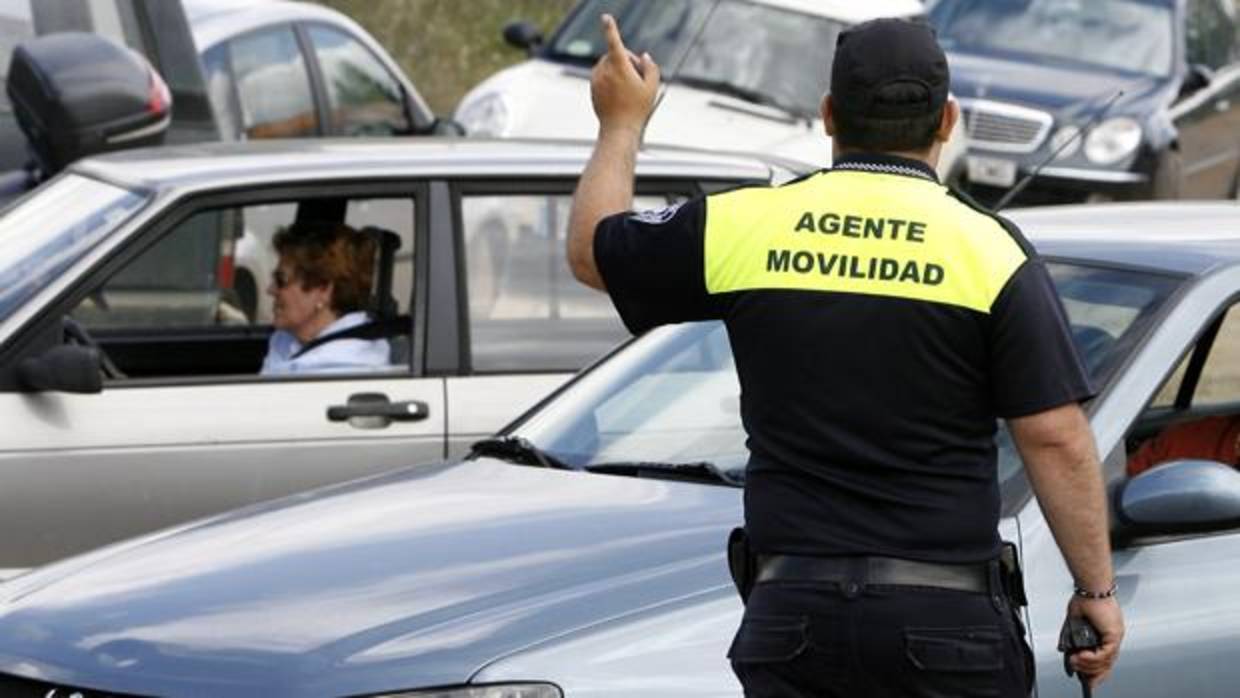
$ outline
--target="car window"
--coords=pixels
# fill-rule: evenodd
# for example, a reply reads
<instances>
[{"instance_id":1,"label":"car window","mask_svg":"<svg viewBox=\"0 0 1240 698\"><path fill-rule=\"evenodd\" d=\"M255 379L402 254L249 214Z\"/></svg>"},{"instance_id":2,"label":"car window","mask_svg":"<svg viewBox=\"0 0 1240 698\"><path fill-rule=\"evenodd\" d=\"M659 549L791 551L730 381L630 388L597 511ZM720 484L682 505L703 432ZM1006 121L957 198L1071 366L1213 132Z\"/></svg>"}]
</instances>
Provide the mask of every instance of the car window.
<instances>
[{"instance_id":1,"label":"car window","mask_svg":"<svg viewBox=\"0 0 1240 698\"><path fill-rule=\"evenodd\" d=\"M88 289L69 315L99 339L105 350L128 377L206 375L224 373L254 374L258 371L273 321L273 303L268 290L276 276L279 259L271 244L276 233L293 223L299 216L316 218L328 211L343 213L343 221L358 230L372 226L398 235L401 245L395 256L390 293L397 313L408 316L413 292L414 201L403 198L360 198L347 200L334 199L312 211L313 203L288 201L201 210L185 216L156 240L134 241L143 248L118 269ZM391 338L394 365L408 365L408 335ZM172 356L161 359L155 352L175 335L177 349L188 354L184 360ZM211 352L233 351L233 356L214 356Z\"/></svg>"},{"instance_id":2,"label":"car window","mask_svg":"<svg viewBox=\"0 0 1240 698\"><path fill-rule=\"evenodd\" d=\"M1186 30L1187 59L1190 64L1200 64L1216 70L1229 64L1235 59L1236 45L1236 27L1232 18L1225 13L1216 0L1189 0Z\"/></svg>"},{"instance_id":3,"label":"car window","mask_svg":"<svg viewBox=\"0 0 1240 698\"><path fill-rule=\"evenodd\" d=\"M1191 407L1204 407L1226 404L1240 404L1240 307L1234 306L1225 313L1217 335L1212 343L1191 398ZM1151 407L1170 407L1174 405L1192 356L1190 351L1181 361L1176 370L1165 383L1152 403Z\"/></svg>"},{"instance_id":4,"label":"car window","mask_svg":"<svg viewBox=\"0 0 1240 698\"><path fill-rule=\"evenodd\" d=\"M109 235L115 231L149 200L144 195L82 176L68 174L58 177L17 202L0 217L0 323L24 306L29 299L60 276Z\"/></svg>"},{"instance_id":5,"label":"car window","mask_svg":"<svg viewBox=\"0 0 1240 698\"><path fill-rule=\"evenodd\" d=\"M955 51L992 52L1036 57L1044 61L1093 65L1111 69L1161 76L1170 75L1173 67L1174 17L1171 3L1153 3L1143 0L1027 0L1020 2L997 2L993 0L941 0L930 9L929 16L936 29L940 43L949 54Z\"/></svg>"},{"instance_id":6,"label":"car window","mask_svg":"<svg viewBox=\"0 0 1240 698\"><path fill-rule=\"evenodd\" d=\"M739 413L739 387L723 323L688 323L652 331L631 348L589 372L517 429L521 435L563 461L577 466L600 461L644 460L662 462L710 461L739 475L747 459ZM1066 311L1074 339L1097 388L1104 389L1118 367L1139 344L1171 292L1181 283L1180 278L1057 261L1046 264ZM1012 514L1026 500L1028 489L1021 462L1005 427L997 433L999 472L1004 515Z\"/></svg>"},{"instance_id":7,"label":"car window","mask_svg":"<svg viewBox=\"0 0 1240 698\"><path fill-rule=\"evenodd\" d=\"M606 295L584 286L571 276L564 249L571 196L567 194L492 194L466 195L461 202L469 299L469 324L472 367L476 372L575 370L597 357L628 336ZM638 197L635 204L638 208L659 208L667 203L666 197Z\"/></svg>"},{"instance_id":8,"label":"car window","mask_svg":"<svg viewBox=\"0 0 1240 698\"><path fill-rule=\"evenodd\" d=\"M410 127L404 104L404 96L399 82L363 44L341 31L321 25L309 25L308 32L326 85L330 116L329 131L333 134L352 136L389 135L410 132Z\"/></svg>"},{"instance_id":9,"label":"car window","mask_svg":"<svg viewBox=\"0 0 1240 698\"><path fill-rule=\"evenodd\" d=\"M241 138L241 130L237 116L240 112L237 102L236 87L230 63L229 44L220 44L205 53L203 62L209 98L213 112L221 133L227 141Z\"/></svg>"},{"instance_id":10,"label":"car window","mask_svg":"<svg viewBox=\"0 0 1240 698\"><path fill-rule=\"evenodd\" d=\"M709 3L686 0L589 0L553 38L548 53L550 57L585 64L593 63L606 49L597 19L604 11L615 16L628 47L636 53L648 52L663 66L677 66L675 79L691 86L722 92L745 100L778 106L804 116L816 116L820 98L827 90L836 37L847 26L839 20L777 6L773 3L739 2ZM815 70L789 70L793 65L813 65Z\"/></svg>"},{"instance_id":11,"label":"car window","mask_svg":"<svg viewBox=\"0 0 1240 698\"><path fill-rule=\"evenodd\" d=\"M231 63L239 97L243 134L251 139L297 137L318 135L319 128L306 65L291 26L283 26L248 34L233 40L228 44Z\"/></svg>"}]
</instances>

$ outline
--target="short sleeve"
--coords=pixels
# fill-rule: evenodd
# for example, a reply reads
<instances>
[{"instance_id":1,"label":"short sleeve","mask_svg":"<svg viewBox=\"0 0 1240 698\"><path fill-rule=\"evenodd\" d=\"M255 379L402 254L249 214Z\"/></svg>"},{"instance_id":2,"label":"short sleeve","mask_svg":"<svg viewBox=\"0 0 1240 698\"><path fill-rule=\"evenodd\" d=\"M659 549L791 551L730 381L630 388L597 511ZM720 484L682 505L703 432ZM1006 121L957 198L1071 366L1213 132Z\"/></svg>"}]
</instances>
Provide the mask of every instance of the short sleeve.
<instances>
[{"instance_id":1,"label":"short sleeve","mask_svg":"<svg viewBox=\"0 0 1240 698\"><path fill-rule=\"evenodd\" d=\"M1029 259L1015 272L991 308L991 332L990 370L993 403L999 416L1006 418L1025 416L1070 403L1079 402L1094 396L1095 390L1077 352L1066 315L1046 268L1040 259L1034 257Z\"/></svg>"},{"instance_id":2,"label":"short sleeve","mask_svg":"<svg viewBox=\"0 0 1240 698\"><path fill-rule=\"evenodd\" d=\"M658 210L617 214L604 219L597 225L594 240L595 261L613 303L630 333L639 334L658 325L696 320L721 318L719 302L706 291L704 263L705 199L699 198Z\"/></svg>"}]
</instances>

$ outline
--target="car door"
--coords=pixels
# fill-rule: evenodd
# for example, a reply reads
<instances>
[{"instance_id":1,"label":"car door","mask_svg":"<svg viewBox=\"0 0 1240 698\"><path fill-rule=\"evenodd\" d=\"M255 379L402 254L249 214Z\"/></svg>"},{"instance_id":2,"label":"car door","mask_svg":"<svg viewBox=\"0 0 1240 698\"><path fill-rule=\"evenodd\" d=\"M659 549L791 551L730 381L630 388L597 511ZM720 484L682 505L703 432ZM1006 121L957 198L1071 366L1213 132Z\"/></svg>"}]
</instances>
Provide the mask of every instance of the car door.
<instances>
[{"instance_id":1,"label":"car door","mask_svg":"<svg viewBox=\"0 0 1240 698\"><path fill-rule=\"evenodd\" d=\"M0 569L23 568L174 523L313 487L444 457L444 381L422 374L426 285L427 215L423 184L373 184L249 191L197 198L172 209L128 237L122 247L80 279L26 334L59 332L63 316L81 325L117 367L98 394L0 392L5 427L0 443ZM402 242L393 266L391 295L397 299L397 312L410 323L402 335L390 337L391 365L377 372L270 377L258 375L271 331L270 319L242 307L230 283L237 236L248 236L270 256L272 234L297 219L308 217L343 221L358 229L371 225L397 234ZM357 415L377 402L416 406L400 419Z\"/></svg>"},{"instance_id":2,"label":"car door","mask_svg":"<svg viewBox=\"0 0 1240 698\"><path fill-rule=\"evenodd\" d=\"M1240 162L1240 95L1240 65L1237 61L1237 30L1232 11L1225 10L1218 0L1188 0L1185 43L1190 74L1187 80L1200 86L1172 108L1172 117L1178 130L1182 164L1182 182L1180 194L1182 198L1227 198L1235 195Z\"/></svg>"},{"instance_id":3,"label":"car door","mask_svg":"<svg viewBox=\"0 0 1240 698\"><path fill-rule=\"evenodd\" d=\"M1231 659L1240 625L1240 601L1232 591L1240 559L1240 521L1234 525L1188 533L1160 534L1155 530L1131 540L1125 535L1117 538L1113 557L1127 629L1121 660L1106 690L1112 694L1139 698L1172 695L1226 695L1240 680L1240 667ZM1127 454L1131 457L1143 440L1169 424L1211 415L1240 413L1240 307L1233 307L1220 320L1219 327L1206 330L1194 351L1186 356L1127 434Z\"/></svg>"},{"instance_id":4,"label":"car door","mask_svg":"<svg viewBox=\"0 0 1240 698\"><path fill-rule=\"evenodd\" d=\"M565 255L565 238L574 182L567 180L522 183L484 182L460 183L455 191L463 253L466 319L460 375L447 378L449 454L464 454L470 443L491 433L497 420L510 421L564 382L570 375L602 356L629 336L607 296L573 279ZM636 209L661 208L698 192L696 182L667 180L638 183Z\"/></svg>"}]
</instances>

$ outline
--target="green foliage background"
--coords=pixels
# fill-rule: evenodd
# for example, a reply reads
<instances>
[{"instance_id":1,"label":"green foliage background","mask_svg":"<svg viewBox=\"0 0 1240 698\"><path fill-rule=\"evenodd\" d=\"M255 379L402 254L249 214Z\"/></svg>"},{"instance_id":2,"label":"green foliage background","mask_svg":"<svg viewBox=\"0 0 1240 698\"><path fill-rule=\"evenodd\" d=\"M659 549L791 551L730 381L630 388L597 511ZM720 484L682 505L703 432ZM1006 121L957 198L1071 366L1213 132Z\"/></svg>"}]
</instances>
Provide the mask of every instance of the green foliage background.
<instances>
[{"instance_id":1,"label":"green foliage background","mask_svg":"<svg viewBox=\"0 0 1240 698\"><path fill-rule=\"evenodd\" d=\"M503 26L513 19L527 19L548 35L572 6L575 0L314 0L348 15L372 33L399 63L437 114L450 115L457 103L469 88L501 68L523 60L526 54L504 43L501 33Z\"/></svg>"}]
</instances>

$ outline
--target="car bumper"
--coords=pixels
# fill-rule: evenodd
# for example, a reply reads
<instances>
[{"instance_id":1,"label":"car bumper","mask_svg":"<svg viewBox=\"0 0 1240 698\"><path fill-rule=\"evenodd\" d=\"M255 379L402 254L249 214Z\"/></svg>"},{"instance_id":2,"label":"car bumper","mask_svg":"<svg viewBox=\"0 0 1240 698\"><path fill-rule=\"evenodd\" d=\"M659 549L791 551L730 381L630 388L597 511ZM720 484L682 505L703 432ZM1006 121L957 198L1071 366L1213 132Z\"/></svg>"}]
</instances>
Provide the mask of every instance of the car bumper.
<instances>
[{"instance_id":1,"label":"car bumper","mask_svg":"<svg viewBox=\"0 0 1240 698\"><path fill-rule=\"evenodd\" d=\"M1142 172L1049 166L1041 169L1007 205L1018 206L1081 203L1098 200L1127 200L1148 198L1150 193L1150 177ZM971 181L966 173L959 183L960 188L984 205L993 206L1003 199L1013 187ZM1018 166L1014 187L1019 187L1035 166Z\"/></svg>"}]
</instances>

